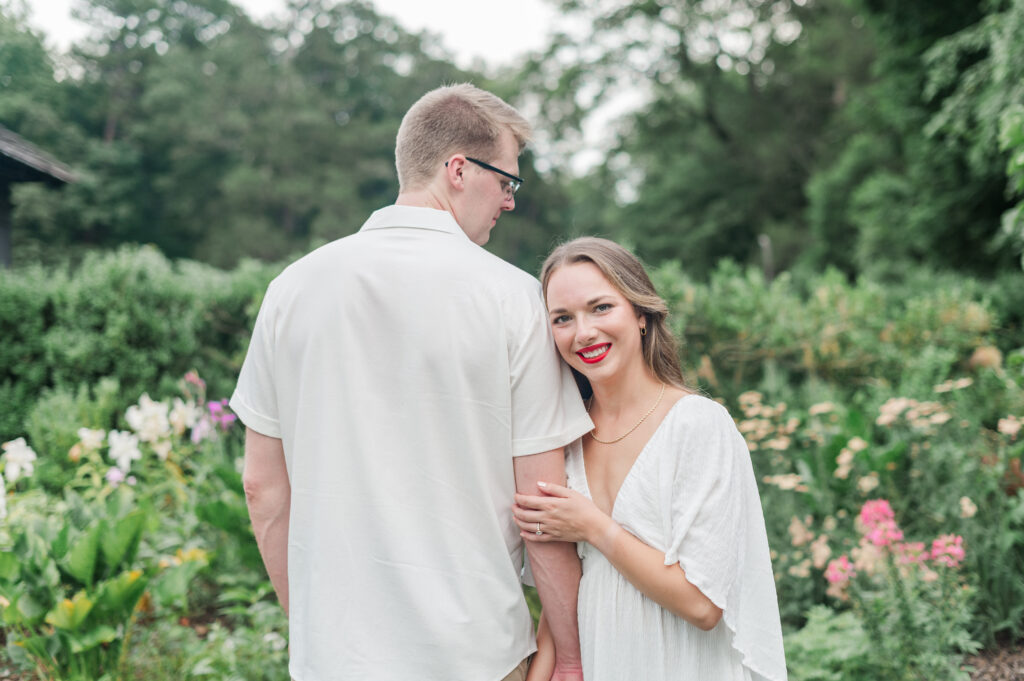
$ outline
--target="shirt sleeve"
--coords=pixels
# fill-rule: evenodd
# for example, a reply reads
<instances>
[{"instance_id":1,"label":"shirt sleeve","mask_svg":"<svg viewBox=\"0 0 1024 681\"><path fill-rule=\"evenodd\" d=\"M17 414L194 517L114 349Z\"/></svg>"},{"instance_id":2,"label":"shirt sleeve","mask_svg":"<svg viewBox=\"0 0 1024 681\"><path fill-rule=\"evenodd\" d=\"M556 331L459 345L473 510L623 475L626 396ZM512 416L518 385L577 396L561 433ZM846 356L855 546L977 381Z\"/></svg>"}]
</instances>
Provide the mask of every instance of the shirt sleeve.
<instances>
[{"instance_id":1,"label":"shirt sleeve","mask_svg":"<svg viewBox=\"0 0 1024 681\"><path fill-rule=\"evenodd\" d=\"M567 445L594 427L584 407L578 389L569 369L560 358L555 347L538 283L534 281L535 286L506 300L506 313L511 393L511 412L513 456L532 455Z\"/></svg>"},{"instance_id":2,"label":"shirt sleeve","mask_svg":"<svg viewBox=\"0 0 1024 681\"><path fill-rule=\"evenodd\" d=\"M275 333L274 328L274 298L271 285L261 306L243 365L229 405L247 427L269 437L282 438L279 418L274 368Z\"/></svg>"}]
</instances>

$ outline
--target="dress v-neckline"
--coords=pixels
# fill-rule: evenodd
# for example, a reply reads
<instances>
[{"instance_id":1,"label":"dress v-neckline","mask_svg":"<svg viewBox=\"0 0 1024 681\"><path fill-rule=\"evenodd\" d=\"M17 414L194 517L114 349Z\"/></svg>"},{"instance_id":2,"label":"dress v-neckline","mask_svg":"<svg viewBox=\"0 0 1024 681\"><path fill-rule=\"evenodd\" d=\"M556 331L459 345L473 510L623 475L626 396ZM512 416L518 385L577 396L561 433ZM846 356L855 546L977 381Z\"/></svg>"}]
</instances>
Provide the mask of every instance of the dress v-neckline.
<instances>
[{"instance_id":1,"label":"dress v-neckline","mask_svg":"<svg viewBox=\"0 0 1024 681\"><path fill-rule=\"evenodd\" d=\"M690 397L698 395L696 393L688 393L677 400L670 408L643 446L624 476L612 501L608 516L614 519L618 500L624 487L651 444L659 434L665 424L672 416L681 403ZM589 480L587 473L582 438L579 441L579 458L583 481L586 491L586 495L592 502L594 501Z\"/></svg>"}]
</instances>

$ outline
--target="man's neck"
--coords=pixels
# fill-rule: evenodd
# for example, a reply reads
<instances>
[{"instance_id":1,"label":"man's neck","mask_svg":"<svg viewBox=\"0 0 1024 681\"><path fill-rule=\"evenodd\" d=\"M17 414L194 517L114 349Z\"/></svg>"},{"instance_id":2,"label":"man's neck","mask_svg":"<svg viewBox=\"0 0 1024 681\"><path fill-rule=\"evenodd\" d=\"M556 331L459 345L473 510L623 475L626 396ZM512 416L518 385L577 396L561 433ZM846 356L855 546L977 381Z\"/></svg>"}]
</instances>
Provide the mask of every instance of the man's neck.
<instances>
[{"instance_id":1,"label":"man's neck","mask_svg":"<svg viewBox=\"0 0 1024 681\"><path fill-rule=\"evenodd\" d=\"M400 193L396 199L395 205L429 208L446 211L453 214L450 204L428 188Z\"/></svg>"}]
</instances>

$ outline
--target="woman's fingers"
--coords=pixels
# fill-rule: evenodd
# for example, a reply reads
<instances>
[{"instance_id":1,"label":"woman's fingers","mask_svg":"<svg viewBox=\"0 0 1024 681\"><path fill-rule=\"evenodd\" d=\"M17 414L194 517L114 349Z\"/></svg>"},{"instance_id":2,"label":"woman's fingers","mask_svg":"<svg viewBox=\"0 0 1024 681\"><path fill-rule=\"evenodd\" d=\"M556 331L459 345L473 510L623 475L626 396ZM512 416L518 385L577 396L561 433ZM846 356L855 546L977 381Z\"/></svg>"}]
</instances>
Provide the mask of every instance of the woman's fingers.
<instances>
[{"instance_id":1,"label":"woman's fingers","mask_svg":"<svg viewBox=\"0 0 1024 681\"><path fill-rule=\"evenodd\" d=\"M557 497L569 497L572 493L570 489L566 487L553 483L541 481L537 483L538 486L544 494Z\"/></svg>"},{"instance_id":2,"label":"woman's fingers","mask_svg":"<svg viewBox=\"0 0 1024 681\"><path fill-rule=\"evenodd\" d=\"M521 535L532 540L536 540L543 536L555 539L559 538L561 535L559 528L551 519L541 513L533 512L528 512L521 515L517 513L514 517L515 522L521 531ZM540 536L536 533L540 531Z\"/></svg>"},{"instance_id":3,"label":"woman's fingers","mask_svg":"<svg viewBox=\"0 0 1024 681\"><path fill-rule=\"evenodd\" d=\"M516 504L525 508L537 510L555 510L562 502L565 497L552 495L553 496L541 496L527 495L516 493L514 497Z\"/></svg>"},{"instance_id":4,"label":"woman's fingers","mask_svg":"<svg viewBox=\"0 0 1024 681\"><path fill-rule=\"evenodd\" d=\"M527 514L513 516L516 523L523 531L536 531L539 523L542 527L546 524L548 527L552 527L551 518L538 513L529 513Z\"/></svg>"}]
</instances>

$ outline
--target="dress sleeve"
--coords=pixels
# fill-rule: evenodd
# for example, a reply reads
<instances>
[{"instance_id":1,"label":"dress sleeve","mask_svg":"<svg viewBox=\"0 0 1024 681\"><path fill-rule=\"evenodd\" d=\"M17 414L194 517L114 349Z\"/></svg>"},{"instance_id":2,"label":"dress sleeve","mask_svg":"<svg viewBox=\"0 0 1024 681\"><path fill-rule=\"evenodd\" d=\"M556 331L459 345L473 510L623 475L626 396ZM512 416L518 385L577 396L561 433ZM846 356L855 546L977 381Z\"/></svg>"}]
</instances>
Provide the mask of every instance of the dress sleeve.
<instances>
[{"instance_id":1,"label":"dress sleeve","mask_svg":"<svg viewBox=\"0 0 1024 681\"><path fill-rule=\"evenodd\" d=\"M723 621L732 633L732 644L754 681L784 681L787 677L777 597L762 509L748 448L727 411L715 402L694 397L700 404L674 423L674 456L667 456L662 478L669 487L662 489L667 545L665 565L679 563L689 581L723 610Z\"/></svg>"},{"instance_id":2,"label":"dress sleeve","mask_svg":"<svg viewBox=\"0 0 1024 681\"><path fill-rule=\"evenodd\" d=\"M271 284L259 311L252 336L237 384L229 403L230 407L247 427L269 437L282 438L277 404L277 396L274 372L274 348L275 344L274 321L273 284Z\"/></svg>"},{"instance_id":3,"label":"dress sleeve","mask_svg":"<svg viewBox=\"0 0 1024 681\"><path fill-rule=\"evenodd\" d=\"M716 403L697 397L699 407L685 411L684 416L673 423L673 450L665 463L668 467L660 477L667 488L662 490L662 505L668 543L665 553L665 565L679 563L686 573L688 579L719 607L725 608L727 595L735 580L741 560L740 553L744 531L745 499L740 481L739 465L744 455L749 459L744 442L735 440L739 435L728 413Z\"/></svg>"}]
</instances>

